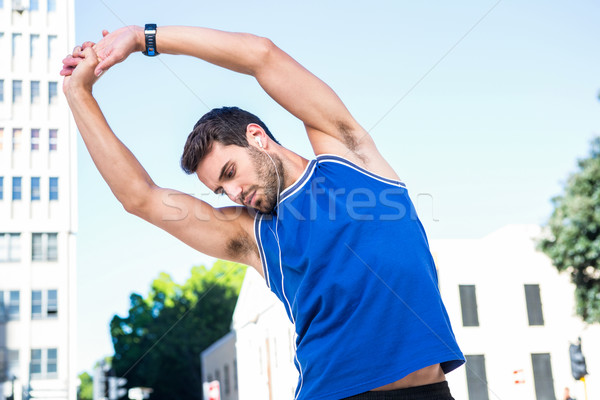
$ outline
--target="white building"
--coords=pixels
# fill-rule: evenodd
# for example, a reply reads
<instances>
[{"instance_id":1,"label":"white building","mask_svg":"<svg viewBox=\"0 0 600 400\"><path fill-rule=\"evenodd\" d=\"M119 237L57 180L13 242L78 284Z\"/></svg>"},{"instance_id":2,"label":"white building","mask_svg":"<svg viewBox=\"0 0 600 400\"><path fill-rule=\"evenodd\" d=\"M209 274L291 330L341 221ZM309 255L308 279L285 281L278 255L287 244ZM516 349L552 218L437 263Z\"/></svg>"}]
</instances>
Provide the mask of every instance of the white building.
<instances>
[{"instance_id":1,"label":"white building","mask_svg":"<svg viewBox=\"0 0 600 400\"><path fill-rule=\"evenodd\" d=\"M203 351L201 355L202 375L203 382L208 383L218 380L220 387L220 400L238 400L238 383L237 372L236 347L236 333L232 331ZM208 399L206 392L204 398Z\"/></svg>"},{"instance_id":2,"label":"white building","mask_svg":"<svg viewBox=\"0 0 600 400\"><path fill-rule=\"evenodd\" d=\"M431 243L438 270L441 293L449 313L457 339L470 364L447 375L455 398L470 399L562 399L565 387L570 387L572 397L584 400L583 383L574 381L571 375L569 345L581 337L590 375L587 379L588 399L600 398L600 326L586 327L575 315L573 287L567 274L559 274L548 257L536 250L535 239L541 234L538 226L510 225L477 240L438 240Z\"/></svg>"},{"instance_id":3,"label":"white building","mask_svg":"<svg viewBox=\"0 0 600 400\"><path fill-rule=\"evenodd\" d=\"M295 347L294 349L295 336L294 329L288 318L281 302L267 287L263 278L252 268L248 267L232 319L232 327L236 334L236 345L239 393L239 400L252 400L263 399L268 400L293 399L298 379L298 373L294 365Z\"/></svg>"},{"instance_id":4,"label":"white building","mask_svg":"<svg viewBox=\"0 0 600 400\"><path fill-rule=\"evenodd\" d=\"M573 397L584 400L583 383L574 381L571 374L568 346L581 336L588 369L587 386L589 399L600 399L600 326L586 328L574 313L573 287L566 275L558 273L546 256L536 250L534 238L539 235L539 227L516 225L503 228L481 239L469 240L438 240L431 243L439 274L440 289L458 341L470 364L446 375L455 399L481 400L494 399L562 399L564 388L569 387ZM234 314L232 326L237 336L236 343L240 400L292 399L298 376L293 363L293 329L279 300L269 291L261 277L249 267Z\"/></svg>"},{"instance_id":5,"label":"white building","mask_svg":"<svg viewBox=\"0 0 600 400\"><path fill-rule=\"evenodd\" d=\"M0 400L10 396L14 385L15 400L28 398L76 400L75 338L76 316L75 235L77 228L76 179L76 141L75 130L61 88L61 61L74 45L74 0L0 0Z\"/></svg>"}]
</instances>

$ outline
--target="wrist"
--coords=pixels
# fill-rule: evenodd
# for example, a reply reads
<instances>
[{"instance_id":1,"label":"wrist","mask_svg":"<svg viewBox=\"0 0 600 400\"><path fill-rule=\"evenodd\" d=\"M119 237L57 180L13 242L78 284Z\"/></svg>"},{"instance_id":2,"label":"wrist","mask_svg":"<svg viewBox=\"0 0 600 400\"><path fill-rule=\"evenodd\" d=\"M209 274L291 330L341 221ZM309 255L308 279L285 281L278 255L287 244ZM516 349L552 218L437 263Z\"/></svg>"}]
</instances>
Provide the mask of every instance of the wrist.
<instances>
[{"instance_id":1,"label":"wrist","mask_svg":"<svg viewBox=\"0 0 600 400\"><path fill-rule=\"evenodd\" d=\"M145 51L145 40L144 27L140 26L131 26L134 30L135 36L135 44L136 42L135 51L137 52L141 52Z\"/></svg>"}]
</instances>

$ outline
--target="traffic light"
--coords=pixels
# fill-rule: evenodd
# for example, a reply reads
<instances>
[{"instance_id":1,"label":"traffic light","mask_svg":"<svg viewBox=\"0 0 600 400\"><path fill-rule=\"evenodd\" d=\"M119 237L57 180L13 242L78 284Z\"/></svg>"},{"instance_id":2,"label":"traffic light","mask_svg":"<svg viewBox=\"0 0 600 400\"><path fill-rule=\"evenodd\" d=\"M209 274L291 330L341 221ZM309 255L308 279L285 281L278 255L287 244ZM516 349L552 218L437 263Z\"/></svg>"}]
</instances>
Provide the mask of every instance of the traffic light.
<instances>
[{"instance_id":1,"label":"traffic light","mask_svg":"<svg viewBox=\"0 0 600 400\"><path fill-rule=\"evenodd\" d=\"M575 380L579 380L584 377L588 374L586 367L585 359L582 353L581 346L581 341L577 344L571 344L569 350L571 365L572 374Z\"/></svg>"},{"instance_id":2,"label":"traffic light","mask_svg":"<svg viewBox=\"0 0 600 400\"><path fill-rule=\"evenodd\" d=\"M114 376L108 376L108 400L117 400L127 395L127 389L124 387L128 379Z\"/></svg>"}]
</instances>

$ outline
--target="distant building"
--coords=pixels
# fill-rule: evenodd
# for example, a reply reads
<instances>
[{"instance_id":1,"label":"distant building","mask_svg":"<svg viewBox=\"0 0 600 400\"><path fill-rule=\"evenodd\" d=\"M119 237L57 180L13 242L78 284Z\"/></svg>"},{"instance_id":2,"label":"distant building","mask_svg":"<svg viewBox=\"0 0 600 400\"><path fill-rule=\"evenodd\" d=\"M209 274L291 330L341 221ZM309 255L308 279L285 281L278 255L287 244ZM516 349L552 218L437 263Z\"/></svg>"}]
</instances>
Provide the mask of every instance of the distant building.
<instances>
[{"instance_id":1,"label":"distant building","mask_svg":"<svg viewBox=\"0 0 600 400\"><path fill-rule=\"evenodd\" d=\"M267 287L263 278L252 268L248 267L233 316L232 328L236 333L236 346L239 389L239 400L254 400L261 399L270 400L293 399L298 379L298 373L294 365L295 349L295 336L294 329L287 316L282 304Z\"/></svg>"},{"instance_id":2,"label":"distant building","mask_svg":"<svg viewBox=\"0 0 600 400\"><path fill-rule=\"evenodd\" d=\"M540 227L527 225L510 225L479 239L435 240L430 243L438 271L440 289L458 341L468 361L467 365L446 375L455 399L481 400L494 399L561 399L565 388L569 388L573 397L584 400L583 383L575 381L570 374L569 344L581 337L588 370L593 374L587 377L588 399L600 399L600 326L586 327L574 313L573 287L567 275L559 273L544 254L536 250L534 239L540 234ZM240 400L268 400L293 399L298 377L294 364L293 328L280 302L268 289L263 280L255 271L248 269L233 317L232 327L237 336L236 345Z\"/></svg>"},{"instance_id":3,"label":"distant building","mask_svg":"<svg viewBox=\"0 0 600 400\"><path fill-rule=\"evenodd\" d=\"M480 239L468 240L433 240L431 246L436 262L442 296L448 310L457 339L468 362L466 366L449 374L448 379L455 398L474 399L561 399L565 387L569 387L574 398L584 399L583 383L574 381L570 373L569 344L581 337L589 371L600 371L600 326L586 327L575 314L573 287L566 274L559 274L547 256L537 250L534 239L540 235L540 228L534 225L508 225ZM600 377L595 373L588 377L588 399L600 398Z\"/></svg>"},{"instance_id":4,"label":"distant building","mask_svg":"<svg viewBox=\"0 0 600 400\"><path fill-rule=\"evenodd\" d=\"M220 400L238 400L238 383L236 353L236 337L235 332L230 332L201 353L202 377L203 382L208 382L219 381L220 387Z\"/></svg>"},{"instance_id":5,"label":"distant building","mask_svg":"<svg viewBox=\"0 0 600 400\"><path fill-rule=\"evenodd\" d=\"M15 400L27 398L76 400L75 350L76 316L75 234L77 229L77 213L76 134L65 99L61 92L62 80L59 74L62 59L74 46L74 0L0 0L0 399L4 400L14 390Z\"/></svg>"}]
</instances>

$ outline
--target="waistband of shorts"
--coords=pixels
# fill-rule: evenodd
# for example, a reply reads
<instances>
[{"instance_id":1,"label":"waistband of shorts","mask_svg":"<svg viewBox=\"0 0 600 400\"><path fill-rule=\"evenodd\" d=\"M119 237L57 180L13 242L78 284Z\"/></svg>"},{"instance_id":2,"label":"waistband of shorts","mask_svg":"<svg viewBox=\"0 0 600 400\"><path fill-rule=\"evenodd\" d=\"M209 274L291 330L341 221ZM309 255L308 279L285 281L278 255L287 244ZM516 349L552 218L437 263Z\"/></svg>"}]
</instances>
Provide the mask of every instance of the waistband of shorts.
<instances>
[{"instance_id":1,"label":"waistband of shorts","mask_svg":"<svg viewBox=\"0 0 600 400\"><path fill-rule=\"evenodd\" d=\"M407 388L385 391L370 391L349 397L343 400L429 400L452 399L447 381L442 382Z\"/></svg>"}]
</instances>

